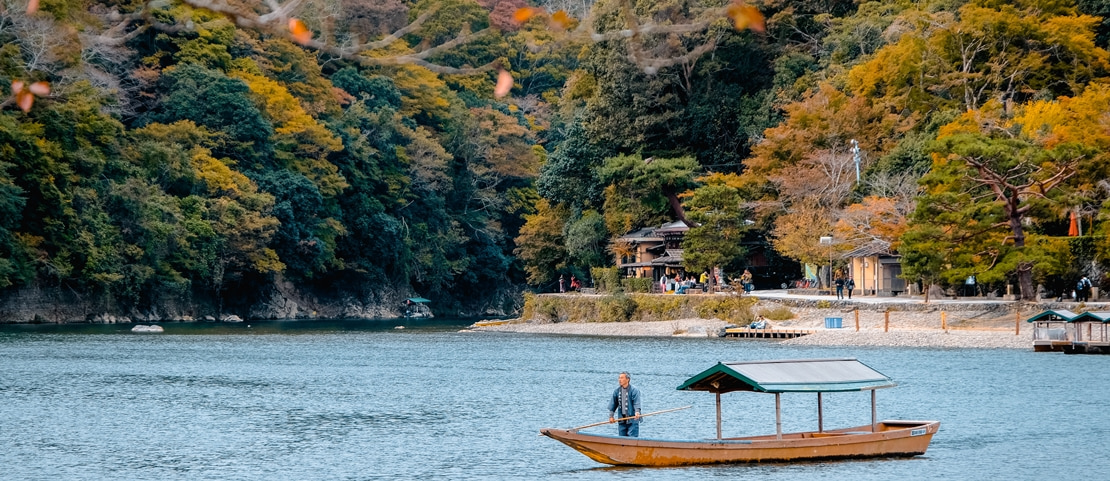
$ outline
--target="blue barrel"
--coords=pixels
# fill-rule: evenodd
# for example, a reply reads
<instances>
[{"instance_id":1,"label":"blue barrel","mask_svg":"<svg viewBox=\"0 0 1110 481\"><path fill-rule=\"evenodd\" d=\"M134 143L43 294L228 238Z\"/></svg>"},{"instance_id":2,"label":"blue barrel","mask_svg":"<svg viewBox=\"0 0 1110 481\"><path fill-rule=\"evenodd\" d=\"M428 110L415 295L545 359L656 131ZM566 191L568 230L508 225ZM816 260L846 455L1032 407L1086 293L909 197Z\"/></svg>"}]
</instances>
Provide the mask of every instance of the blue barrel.
<instances>
[{"instance_id":1,"label":"blue barrel","mask_svg":"<svg viewBox=\"0 0 1110 481\"><path fill-rule=\"evenodd\" d=\"M835 328L842 328L842 318L836 317L825 317L825 327L830 329Z\"/></svg>"}]
</instances>

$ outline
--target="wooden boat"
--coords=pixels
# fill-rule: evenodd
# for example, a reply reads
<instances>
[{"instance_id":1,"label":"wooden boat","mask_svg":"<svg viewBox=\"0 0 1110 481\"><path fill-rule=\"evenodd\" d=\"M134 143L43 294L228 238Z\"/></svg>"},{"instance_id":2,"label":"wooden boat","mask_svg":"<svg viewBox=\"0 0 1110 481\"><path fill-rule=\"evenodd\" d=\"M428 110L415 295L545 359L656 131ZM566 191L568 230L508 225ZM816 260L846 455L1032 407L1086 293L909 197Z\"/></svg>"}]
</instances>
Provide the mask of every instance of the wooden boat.
<instances>
[{"instance_id":1,"label":"wooden boat","mask_svg":"<svg viewBox=\"0 0 1110 481\"><path fill-rule=\"evenodd\" d=\"M686 381L678 390L708 391L717 394L717 438L701 440L671 440L636 438L579 433L578 429L542 429L540 433L566 444L598 462L615 465L664 466L728 463L782 462L826 459L913 456L924 454L939 425L939 421L876 420L875 390L896 385L891 379L855 359L824 359L820 360L787 360L720 363ZM734 391L744 391L773 393L776 398L776 433L761 436L721 438L720 394ZM822 392L871 391L872 421L870 425L830 430L823 429ZM816 393L818 408L818 430L809 432L781 433L781 393Z\"/></svg>"},{"instance_id":2,"label":"wooden boat","mask_svg":"<svg viewBox=\"0 0 1110 481\"><path fill-rule=\"evenodd\" d=\"M431 301L425 298L419 297L411 297L406 300L404 313L404 317L408 319L426 318L430 318L434 317L428 305Z\"/></svg>"}]
</instances>

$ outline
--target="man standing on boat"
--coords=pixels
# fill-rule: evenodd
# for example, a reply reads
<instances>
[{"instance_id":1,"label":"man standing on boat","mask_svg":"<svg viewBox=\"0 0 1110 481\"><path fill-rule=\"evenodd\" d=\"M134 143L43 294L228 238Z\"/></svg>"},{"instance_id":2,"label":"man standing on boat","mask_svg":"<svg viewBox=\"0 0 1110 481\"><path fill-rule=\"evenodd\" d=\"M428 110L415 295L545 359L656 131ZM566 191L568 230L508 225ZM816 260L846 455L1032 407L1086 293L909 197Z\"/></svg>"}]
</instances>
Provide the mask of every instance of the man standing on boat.
<instances>
[{"instance_id":1,"label":"man standing on boat","mask_svg":"<svg viewBox=\"0 0 1110 481\"><path fill-rule=\"evenodd\" d=\"M618 434L621 436L638 437L638 428L641 411L641 400L639 390L630 385L630 375L626 372L620 372L619 377L619 386L614 392L609 404L609 422L613 423L618 419L624 419L618 422Z\"/></svg>"}]
</instances>

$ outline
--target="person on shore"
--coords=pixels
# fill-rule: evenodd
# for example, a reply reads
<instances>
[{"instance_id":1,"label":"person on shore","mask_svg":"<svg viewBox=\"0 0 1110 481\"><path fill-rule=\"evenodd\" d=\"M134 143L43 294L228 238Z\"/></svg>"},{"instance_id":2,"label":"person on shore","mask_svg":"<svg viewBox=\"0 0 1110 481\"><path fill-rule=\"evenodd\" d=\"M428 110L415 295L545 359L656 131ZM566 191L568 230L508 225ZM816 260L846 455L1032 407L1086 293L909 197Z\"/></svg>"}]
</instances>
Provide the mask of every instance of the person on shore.
<instances>
[{"instance_id":1,"label":"person on shore","mask_svg":"<svg viewBox=\"0 0 1110 481\"><path fill-rule=\"evenodd\" d=\"M835 278L836 295L838 300L844 299L845 278L840 277Z\"/></svg>"},{"instance_id":2,"label":"person on shore","mask_svg":"<svg viewBox=\"0 0 1110 481\"><path fill-rule=\"evenodd\" d=\"M758 315L756 320L749 324L749 329L768 329L770 326L767 320L762 315Z\"/></svg>"},{"instance_id":3,"label":"person on shore","mask_svg":"<svg viewBox=\"0 0 1110 481\"><path fill-rule=\"evenodd\" d=\"M847 280L845 282L844 286L847 291L847 297L850 301L852 297L852 291L854 290L855 284L852 276L848 276Z\"/></svg>"},{"instance_id":4,"label":"person on shore","mask_svg":"<svg viewBox=\"0 0 1110 481\"><path fill-rule=\"evenodd\" d=\"M610 423L618 423L618 436L638 437L638 427L641 414L641 399L639 390L630 384L630 375L626 372L620 372L618 378L619 385L614 392L608 406Z\"/></svg>"},{"instance_id":5,"label":"person on shore","mask_svg":"<svg viewBox=\"0 0 1110 481\"><path fill-rule=\"evenodd\" d=\"M745 269L740 278L743 287L744 293L750 293L752 290L753 284L753 276L749 270Z\"/></svg>"},{"instance_id":6,"label":"person on shore","mask_svg":"<svg viewBox=\"0 0 1110 481\"><path fill-rule=\"evenodd\" d=\"M565 293L565 280L564 275L561 274L558 280L559 290L560 293Z\"/></svg>"},{"instance_id":7,"label":"person on shore","mask_svg":"<svg viewBox=\"0 0 1110 481\"><path fill-rule=\"evenodd\" d=\"M1092 284L1087 276L1083 276L1078 282L1076 292L1076 300L1079 302L1087 302L1089 301L1092 288Z\"/></svg>"},{"instance_id":8,"label":"person on shore","mask_svg":"<svg viewBox=\"0 0 1110 481\"><path fill-rule=\"evenodd\" d=\"M572 291L578 291L580 288L580 283L576 276L572 275L570 279L570 286Z\"/></svg>"}]
</instances>

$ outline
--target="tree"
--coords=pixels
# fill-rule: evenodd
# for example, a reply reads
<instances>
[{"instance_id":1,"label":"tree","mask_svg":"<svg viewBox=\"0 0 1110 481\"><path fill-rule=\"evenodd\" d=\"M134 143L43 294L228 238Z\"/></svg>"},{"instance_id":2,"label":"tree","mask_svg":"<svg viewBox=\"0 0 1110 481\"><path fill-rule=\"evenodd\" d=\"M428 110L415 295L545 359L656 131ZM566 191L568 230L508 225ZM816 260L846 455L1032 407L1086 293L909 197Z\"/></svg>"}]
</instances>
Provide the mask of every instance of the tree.
<instances>
[{"instance_id":1,"label":"tree","mask_svg":"<svg viewBox=\"0 0 1110 481\"><path fill-rule=\"evenodd\" d=\"M214 151L217 157L228 157L247 162L247 167L254 167L270 159L273 149L271 138L274 134L273 126L249 98L249 88L244 81L227 77L224 73L187 63L167 71L163 77L163 95L159 111L152 116L154 121L168 123L180 120L190 120L211 130L227 133L227 143Z\"/></svg>"},{"instance_id":2,"label":"tree","mask_svg":"<svg viewBox=\"0 0 1110 481\"><path fill-rule=\"evenodd\" d=\"M622 155L607 159L599 174L603 182L610 185L606 192L605 211L610 232L623 233L639 226L654 224L666 218L682 220L690 227L694 224L687 219L678 195L694 186L695 159L688 157L666 159L644 158L638 155Z\"/></svg>"},{"instance_id":3,"label":"tree","mask_svg":"<svg viewBox=\"0 0 1110 481\"><path fill-rule=\"evenodd\" d=\"M950 246L943 261L952 266L943 275L950 283L974 274L981 283L1000 282L1011 274L1016 276L1023 299L1032 300L1036 294L1033 283L1034 269L1053 274L1063 268L1062 259L1068 258L1066 242L1039 232L1033 221L1053 216L1079 167L1092 158L1095 151L1089 146L1078 143L1063 143L1050 147L1020 134L1020 126L1014 126L1008 118L995 116L1001 112L997 105L988 104L992 109L970 112L943 132L936 144L933 170L921 180L927 191L919 200L910 234L903 237L904 244L916 251L931 247L926 231L936 233L932 224L941 228L939 232ZM926 240L925 246L905 243ZM936 267L935 261L920 264Z\"/></svg>"},{"instance_id":4,"label":"tree","mask_svg":"<svg viewBox=\"0 0 1110 481\"><path fill-rule=\"evenodd\" d=\"M566 224L564 237L569 263L585 272L589 272L590 268L603 267L612 263L607 251L609 240L609 234L606 228L604 217L596 211L591 210L582 213L577 219L572 219Z\"/></svg>"},{"instance_id":5,"label":"tree","mask_svg":"<svg viewBox=\"0 0 1110 481\"><path fill-rule=\"evenodd\" d=\"M746 254L740 242L748 227L737 185L741 182L735 174L713 174L699 179L703 185L686 195L686 206L690 218L696 225L688 230L682 242L684 267L689 272L711 271L716 267L727 265L742 258Z\"/></svg>"},{"instance_id":6,"label":"tree","mask_svg":"<svg viewBox=\"0 0 1110 481\"><path fill-rule=\"evenodd\" d=\"M542 198L537 204L535 214L525 215L526 222L522 228L519 236L515 239L517 247L515 253L523 262L529 284L540 285L550 282L555 278L555 273L567 265L568 256L564 232L564 228L570 216L568 209L562 206L553 206Z\"/></svg>"}]
</instances>

